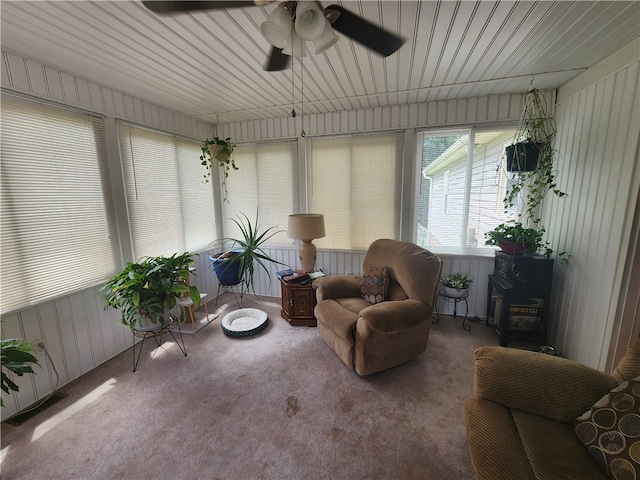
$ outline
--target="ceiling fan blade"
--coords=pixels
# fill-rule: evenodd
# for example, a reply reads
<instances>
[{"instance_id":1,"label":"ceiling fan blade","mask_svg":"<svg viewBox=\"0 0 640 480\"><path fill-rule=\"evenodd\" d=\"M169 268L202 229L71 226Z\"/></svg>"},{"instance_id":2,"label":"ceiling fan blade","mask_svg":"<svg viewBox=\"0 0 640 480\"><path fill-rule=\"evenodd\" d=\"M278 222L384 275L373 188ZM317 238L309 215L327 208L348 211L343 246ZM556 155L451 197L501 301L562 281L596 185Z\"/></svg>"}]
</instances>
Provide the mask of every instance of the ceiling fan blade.
<instances>
[{"instance_id":1,"label":"ceiling fan blade","mask_svg":"<svg viewBox=\"0 0 640 480\"><path fill-rule=\"evenodd\" d=\"M282 49L276 47L272 47L269 57L264 67L265 71L280 71L286 69L289 63L290 56L286 55L282 53Z\"/></svg>"},{"instance_id":2,"label":"ceiling fan blade","mask_svg":"<svg viewBox=\"0 0 640 480\"><path fill-rule=\"evenodd\" d=\"M178 1L142 1L145 7L154 12L160 14L166 14L170 13L203 10L211 10L232 8L253 6L260 3L251 0L227 1Z\"/></svg>"},{"instance_id":3,"label":"ceiling fan blade","mask_svg":"<svg viewBox=\"0 0 640 480\"><path fill-rule=\"evenodd\" d=\"M397 36L379 27L359 16L350 12L339 5L331 5L325 8L326 15L330 20L333 28L366 47L386 57L396 52L404 43L405 39Z\"/></svg>"}]
</instances>

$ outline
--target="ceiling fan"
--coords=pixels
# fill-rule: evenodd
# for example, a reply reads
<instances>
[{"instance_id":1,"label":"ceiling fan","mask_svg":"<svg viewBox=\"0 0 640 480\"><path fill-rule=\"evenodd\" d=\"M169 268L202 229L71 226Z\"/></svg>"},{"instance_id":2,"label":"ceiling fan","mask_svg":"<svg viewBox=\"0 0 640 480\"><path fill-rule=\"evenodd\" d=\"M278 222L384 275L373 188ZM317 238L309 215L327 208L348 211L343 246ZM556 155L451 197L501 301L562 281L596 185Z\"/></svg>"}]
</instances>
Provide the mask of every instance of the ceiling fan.
<instances>
[{"instance_id":1,"label":"ceiling fan","mask_svg":"<svg viewBox=\"0 0 640 480\"><path fill-rule=\"evenodd\" d=\"M339 37L335 34L334 29L384 57L394 54L404 43L405 39L389 32L338 5L331 5L324 8L319 1L282 1L261 26L262 33L272 46L270 54L264 67L268 71L278 71L286 69L291 56L304 56L305 40L313 41L317 55L337 43ZM178 1L142 1L145 7L157 14L170 14L183 12L247 7L272 3L277 0L201 1Z\"/></svg>"}]
</instances>

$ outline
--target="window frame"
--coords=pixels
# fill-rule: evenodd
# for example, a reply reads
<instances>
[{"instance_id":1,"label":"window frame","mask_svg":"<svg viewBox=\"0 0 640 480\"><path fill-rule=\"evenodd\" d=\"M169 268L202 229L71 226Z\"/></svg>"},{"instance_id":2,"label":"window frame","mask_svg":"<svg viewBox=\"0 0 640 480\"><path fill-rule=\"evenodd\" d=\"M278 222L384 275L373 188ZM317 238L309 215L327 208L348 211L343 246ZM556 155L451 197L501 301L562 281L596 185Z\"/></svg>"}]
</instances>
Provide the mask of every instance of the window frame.
<instances>
[{"instance_id":1,"label":"window frame","mask_svg":"<svg viewBox=\"0 0 640 480\"><path fill-rule=\"evenodd\" d=\"M457 134L467 134L469 138L467 145L474 145L477 134L501 130L516 130L517 122L497 122L481 125L465 125L429 128L429 127L418 128L414 129L414 175L415 181L413 187L415 192L412 198L412 219L409 231L410 241L418 243L418 227L420 192L422 173L421 157L423 146L420 140L425 133L433 136ZM467 246L469 221L472 191L472 183L474 164L477 160L474 155L474 149L468 148L465 163L466 176L464 190L464 203L462 217L462 223L460 235L460 247L447 247L431 246L425 247L437 254L471 256L494 256L495 246L484 246L484 239L478 239L482 246L474 247ZM504 193L501 187L502 183L507 184L505 175L501 175L497 191ZM506 168L504 152L498 168L504 173ZM496 214L503 214L501 198L498 198L496 210Z\"/></svg>"},{"instance_id":2,"label":"window frame","mask_svg":"<svg viewBox=\"0 0 640 480\"><path fill-rule=\"evenodd\" d=\"M395 209L393 213L392 228L394 235L386 235L390 238L402 238L402 216L404 193L404 162L406 142L412 140L406 134L406 129L391 129L387 130L381 130L357 132L329 135L306 136L306 140L304 160L306 189L303 195L307 211L297 212L295 213L324 213L326 222L326 212L314 210L312 198L313 190L313 155L311 151L313 142L336 139L339 143L341 139L353 138L374 137L393 136L395 140L394 178L392 199ZM333 245L323 245L324 241L320 238L315 241L319 249L344 252L366 250L366 247L354 246L354 240L350 237L351 247L344 247ZM353 142L349 148L354 148ZM352 164L349 171L353 170ZM373 237L370 241L376 240Z\"/></svg>"},{"instance_id":3,"label":"window frame","mask_svg":"<svg viewBox=\"0 0 640 480\"><path fill-rule=\"evenodd\" d=\"M218 233L218 223L217 193L222 197L222 192L215 191L215 180L205 183L199 169L203 169L198 159L201 152L201 140L122 119L115 119L119 160L122 173L122 185L127 215L126 215L132 255L134 262L146 256L167 255L188 251L195 253L206 251L210 243L214 241ZM151 136L162 137L173 150L172 165L177 174L181 165L180 160L184 154L180 149L180 143L188 142L194 149L192 162L190 168L194 174L192 180L186 181L211 194L211 205L206 214L212 216L208 237L208 242L190 248L185 239L189 236L189 230L184 228L190 224L185 218L193 215L191 208L200 207L200 202L193 204L180 201L176 207L176 211L181 221L182 247L177 252L170 249L166 251L154 251L140 252L136 250L134 220L130 203L138 199L131 199L128 192L130 188L127 182L127 163L129 159L122 158L126 147L123 143L128 141L131 148L131 129L136 129L142 132L147 132ZM137 196L136 160L131 152L135 195ZM168 186L180 190L188 190L188 186L184 184L176 173L175 186ZM127 138L123 138L123 129L128 129ZM165 143L156 148L166 148ZM212 179L218 179L216 175L212 175ZM197 221L192 224L198 224L201 222ZM178 197L183 200L184 195Z\"/></svg>"},{"instance_id":4,"label":"window frame","mask_svg":"<svg viewBox=\"0 0 640 480\"><path fill-rule=\"evenodd\" d=\"M36 288L26 295L13 293L13 289L9 289L9 299L2 304L2 315L50 302L96 286L120 267L121 253L118 237L117 218L112 181L112 175L108 152L108 130L106 116L97 113L8 90L2 88L3 106L3 117L8 110L7 104L13 101L24 104L25 108L50 120L58 116L57 123L46 121L47 128L41 128L47 133L55 129L63 129L66 122L71 125L77 120L75 130L89 127L92 143L76 144L87 153L78 160L79 152L72 153L60 148L52 149L47 159L48 163L56 162L54 169L61 164L68 165L58 177L51 176L50 167L45 181L40 181L41 187L32 181L33 175L43 175L42 171L33 164L34 172L28 179L29 187L24 190L38 198L45 194L47 199L47 217L58 224L58 228L27 230L29 236L50 232L44 238L49 240L61 237L77 239L61 249L65 255L59 268L54 268L58 275L73 276L78 264L88 264L87 270L100 270L97 274L84 276L82 281L58 282L47 273L37 274L30 282L56 286L47 288ZM73 237L73 225L84 225L81 237L84 243L93 237L90 248L94 249L80 259L76 258L78 236ZM75 213L87 212L80 220L99 218L101 223L77 224L69 216L56 217L71 207ZM66 148L72 148L71 139L78 140L68 132L67 136L61 135L46 140L46 146L62 141ZM28 138L25 161L35 162L33 154L35 138ZM93 168L93 172L79 173L73 167L74 161L82 169ZM20 257L20 277L24 279L25 274L24 258ZM43 214L42 208L36 206L35 210L28 210L29 215ZM97 256L102 259L100 269L92 260ZM95 249L98 236L104 246ZM40 260L34 272L42 270L43 264ZM3 135L9 135L9 130L3 124ZM12 197L11 190L20 184L2 193ZM3 162L6 168L11 168L10 164L6 158ZM22 208L27 208L29 199L22 203ZM46 245L41 245L37 248L42 252ZM3 278L7 267L6 263L3 267ZM48 191L55 195L53 202ZM47 148L37 150L42 154ZM83 180L86 188L81 189ZM28 225L18 228L29 229ZM97 209L101 212L96 218ZM14 140L21 140L17 135ZM26 255L33 257L33 252ZM30 123L25 130L29 131Z\"/></svg>"},{"instance_id":5,"label":"window frame","mask_svg":"<svg viewBox=\"0 0 640 480\"><path fill-rule=\"evenodd\" d=\"M283 216L280 223L265 222L265 215L260 215L260 204L256 205L257 210L244 206L237 208L233 205L234 196L233 189L233 177L236 173L243 174L243 166L237 160L238 171L231 171L227 179L229 203L222 200L224 193L222 189L219 196L221 217L220 223L221 231L220 239L241 238L241 233L234 220L246 223L246 219L240 214L245 214L253 226L257 212L260 234L273 227L266 236L283 229L284 233L280 233L264 242L262 246L266 248L279 248L292 246L292 240L286 238L287 216ZM255 163L258 164L260 152L257 151L260 147L277 144L290 149L291 156L290 161L291 176L289 185L285 187L279 187L280 191L289 192L289 210L286 215L293 213L299 203L300 194L299 183L299 138L281 138L280 139L237 142L238 147L252 147L256 149ZM256 181L260 180L256 172Z\"/></svg>"}]
</instances>

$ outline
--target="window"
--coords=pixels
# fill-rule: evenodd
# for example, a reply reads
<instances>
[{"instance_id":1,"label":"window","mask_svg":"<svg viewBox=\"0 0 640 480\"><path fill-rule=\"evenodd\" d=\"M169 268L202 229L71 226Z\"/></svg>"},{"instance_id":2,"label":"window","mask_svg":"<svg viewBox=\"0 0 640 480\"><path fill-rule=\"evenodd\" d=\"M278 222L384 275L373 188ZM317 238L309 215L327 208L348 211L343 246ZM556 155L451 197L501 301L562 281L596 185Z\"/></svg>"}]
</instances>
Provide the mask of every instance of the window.
<instances>
[{"instance_id":1,"label":"window","mask_svg":"<svg viewBox=\"0 0 640 480\"><path fill-rule=\"evenodd\" d=\"M240 232L233 219L238 220L241 213L247 216L253 224L258 213L261 232L272 226L276 227L273 231L286 229L288 215L295 212L295 204L297 197L297 176L296 163L297 145L296 141L280 141L276 142L241 144L234 149L235 162L239 169L230 172L226 182L228 190L228 203L223 204L225 237L239 238ZM287 238L286 230L271 238L265 245L290 245L292 240Z\"/></svg>"},{"instance_id":2,"label":"window","mask_svg":"<svg viewBox=\"0 0 640 480\"><path fill-rule=\"evenodd\" d=\"M462 252L467 249L484 248L485 232L514 217L514 212L504 213L503 200L507 183L504 149L513 140L514 129L474 129L440 132L418 131L417 138L420 173L416 234L418 244L436 251ZM473 151L469 156L469 144L472 140L474 145Z\"/></svg>"},{"instance_id":3,"label":"window","mask_svg":"<svg viewBox=\"0 0 640 480\"><path fill-rule=\"evenodd\" d=\"M307 150L309 170L308 213L322 213L325 217L326 237L313 241L318 247L355 250L366 250L376 238L398 238L400 218L400 178L403 136L400 132L373 134L307 139Z\"/></svg>"},{"instance_id":4,"label":"window","mask_svg":"<svg viewBox=\"0 0 640 480\"><path fill-rule=\"evenodd\" d=\"M194 252L205 249L216 237L212 184L203 182L204 169L199 160L201 153L200 142L122 122L118 126L121 156L123 167L130 228L135 260L147 256L170 255L187 251Z\"/></svg>"},{"instance_id":5,"label":"window","mask_svg":"<svg viewBox=\"0 0 640 480\"><path fill-rule=\"evenodd\" d=\"M2 97L1 170L1 309L3 313L96 285L115 272L118 257L115 220L107 160L103 118L82 112L63 108L3 93Z\"/></svg>"}]
</instances>

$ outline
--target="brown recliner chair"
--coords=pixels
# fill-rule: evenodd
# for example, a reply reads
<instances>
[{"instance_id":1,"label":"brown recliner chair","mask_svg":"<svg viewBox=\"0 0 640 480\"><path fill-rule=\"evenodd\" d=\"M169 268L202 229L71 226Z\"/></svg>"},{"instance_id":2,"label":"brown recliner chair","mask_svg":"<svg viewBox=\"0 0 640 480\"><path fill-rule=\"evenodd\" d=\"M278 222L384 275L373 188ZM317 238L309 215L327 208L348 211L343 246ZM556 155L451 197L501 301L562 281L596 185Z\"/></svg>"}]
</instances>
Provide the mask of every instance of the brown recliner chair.
<instances>
[{"instance_id":1,"label":"brown recliner chair","mask_svg":"<svg viewBox=\"0 0 640 480\"><path fill-rule=\"evenodd\" d=\"M415 244L382 238L373 242L366 253L362 270L387 268L388 290L383 302L372 304L361 296L363 277L355 275L339 275L320 278L313 282L317 297L317 305L314 310L320 335L324 340L346 364L360 375L367 375L402 364L421 354L426 348L442 264L439 257Z\"/></svg>"},{"instance_id":2,"label":"brown recliner chair","mask_svg":"<svg viewBox=\"0 0 640 480\"><path fill-rule=\"evenodd\" d=\"M602 397L622 382L634 379L640 375L640 340L636 340L629 351L610 375L568 359L528 351L492 346L481 347L475 351L474 396L464 404L464 417L470 451L477 480L509 479L538 480L572 479L605 480L609 477L582 443L574 430L574 421L588 410ZM622 475L615 478L636 478ZM636 440L628 439L629 445Z\"/></svg>"}]
</instances>

